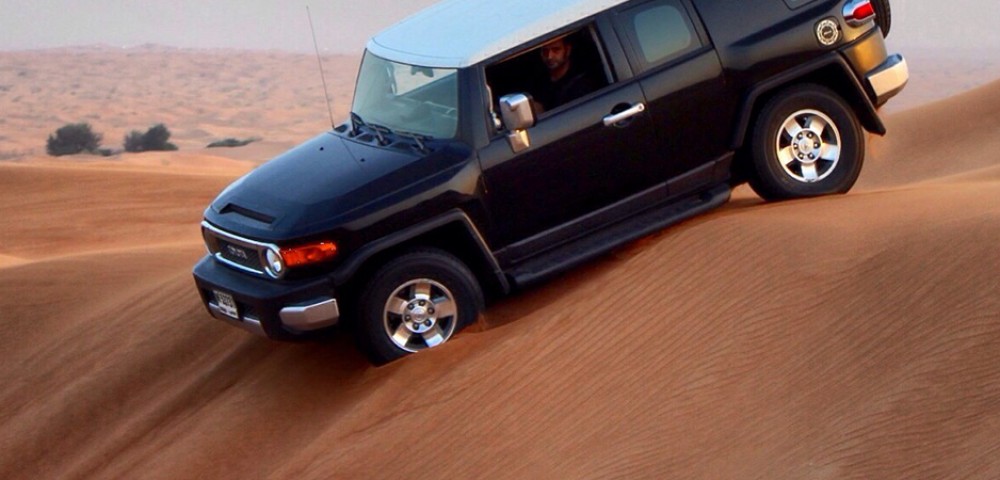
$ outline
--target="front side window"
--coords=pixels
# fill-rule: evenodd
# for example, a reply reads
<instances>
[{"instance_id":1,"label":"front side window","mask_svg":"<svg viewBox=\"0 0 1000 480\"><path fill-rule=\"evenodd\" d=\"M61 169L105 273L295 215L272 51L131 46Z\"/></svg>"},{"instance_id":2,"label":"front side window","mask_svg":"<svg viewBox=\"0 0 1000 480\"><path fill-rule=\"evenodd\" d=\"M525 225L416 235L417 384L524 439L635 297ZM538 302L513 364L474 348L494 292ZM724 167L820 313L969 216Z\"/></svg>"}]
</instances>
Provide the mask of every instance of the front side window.
<instances>
[{"instance_id":1,"label":"front side window","mask_svg":"<svg viewBox=\"0 0 1000 480\"><path fill-rule=\"evenodd\" d=\"M524 93L532 98L535 112L541 114L552 111L602 89L610 84L610 72L592 26L587 26L576 31L535 44L520 52L486 68L487 87L493 94L492 102L496 107L498 99L504 95L514 93Z\"/></svg>"},{"instance_id":2,"label":"front side window","mask_svg":"<svg viewBox=\"0 0 1000 480\"><path fill-rule=\"evenodd\" d=\"M365 123L387 128L393 131L417 134L442 139L455 137L458 129L458 77L456 69L425 67L394 62L366 53L361 66L356 88L352 112L360 116Z\"/></svg>"}]
</instances>

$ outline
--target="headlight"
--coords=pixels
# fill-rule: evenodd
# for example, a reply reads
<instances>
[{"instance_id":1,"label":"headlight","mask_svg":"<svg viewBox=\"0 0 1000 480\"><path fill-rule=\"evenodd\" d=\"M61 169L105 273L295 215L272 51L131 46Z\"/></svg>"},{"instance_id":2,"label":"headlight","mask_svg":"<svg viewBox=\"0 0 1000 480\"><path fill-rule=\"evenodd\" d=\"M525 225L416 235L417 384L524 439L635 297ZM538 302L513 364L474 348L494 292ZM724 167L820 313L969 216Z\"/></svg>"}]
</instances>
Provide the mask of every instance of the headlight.
<instances>
[{"instance_id":1,"label":"headlight","mask_svg":"<svg viewBox=\"0 0 1000 480\"><path fill-rule=\"evenodd\" d=\"M327 241L319 242L291 247L268 247L265 253L265 268L270 276L281 279L287 268L297 267L319 263L332 259L336 255L338 250L335 243Z\"/></svg>"},{"instance_id":2,"label":"headlight","mask_svg":"<svg viewBox=\"0 0 1000 480\"><path fill-rule=\"evenodd\" d=\"M268 248L265 255L266 257L266 268L270 276L277 278L283 274L285 267L284 260L280 252L272 248Z\"/></svg>"}]
</instances>

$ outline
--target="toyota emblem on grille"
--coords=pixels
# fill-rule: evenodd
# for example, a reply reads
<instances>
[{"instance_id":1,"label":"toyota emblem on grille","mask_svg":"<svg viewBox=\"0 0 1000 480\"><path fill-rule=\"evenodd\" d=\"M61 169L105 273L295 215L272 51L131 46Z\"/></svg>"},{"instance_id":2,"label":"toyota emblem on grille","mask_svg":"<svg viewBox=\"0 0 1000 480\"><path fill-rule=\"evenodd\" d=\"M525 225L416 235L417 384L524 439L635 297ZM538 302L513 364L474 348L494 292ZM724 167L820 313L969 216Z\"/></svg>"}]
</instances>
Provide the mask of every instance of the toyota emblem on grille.
<instances>
[{"instance_id":1,"label":"toyota emblem on grille","mask_svg":"<svg viewBox=\"0 0 1000 480\"><path fill-rule=\"evenodd\" d=\"M239 258L245 260L249 260L249 257L246 251L242 249L232 245L227 245L226 249L231 256Z\"/></svg>"}]
</instances>

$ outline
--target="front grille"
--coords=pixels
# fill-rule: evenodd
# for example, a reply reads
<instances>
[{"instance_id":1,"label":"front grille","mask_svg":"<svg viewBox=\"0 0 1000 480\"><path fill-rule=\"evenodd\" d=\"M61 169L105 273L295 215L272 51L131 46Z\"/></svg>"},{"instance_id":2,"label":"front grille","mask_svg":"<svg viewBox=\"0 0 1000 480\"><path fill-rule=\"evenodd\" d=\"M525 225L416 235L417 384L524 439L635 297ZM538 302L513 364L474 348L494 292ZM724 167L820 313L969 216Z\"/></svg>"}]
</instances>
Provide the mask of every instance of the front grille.
<instances>
[{"instance_id":1,"label":"front grille","mask_svg":"<svg viewBox=\"0 0 1000 480\"><path fill-rule=\"evenodd\" d=\"M224 231L206 222L202 222L203 234L208 250L218 261L241 270L264 276L268 275L265 267L264 260L267 250L276 246L244 238Z\"/></svg>"},{"instance_id":2,"label":"front grille","mask_svg":"<svg viewBox=\"0 0 1000 480\"><path fill-rule=\"evenodd\" d=\"M264 268L260 260L261 256L261 252L254 248L241 245L227 241L224 239L218 239L219 250L218 255L228 261L256 271L263 272Z\"/></svg>"}]
</instances>

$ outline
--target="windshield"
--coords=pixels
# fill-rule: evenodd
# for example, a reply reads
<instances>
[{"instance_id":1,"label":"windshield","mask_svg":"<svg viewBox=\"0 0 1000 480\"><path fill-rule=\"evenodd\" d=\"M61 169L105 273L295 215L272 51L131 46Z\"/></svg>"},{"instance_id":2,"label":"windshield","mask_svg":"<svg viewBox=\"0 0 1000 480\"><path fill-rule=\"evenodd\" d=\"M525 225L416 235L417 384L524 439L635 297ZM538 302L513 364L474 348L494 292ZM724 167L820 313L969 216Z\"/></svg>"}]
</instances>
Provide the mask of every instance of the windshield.
<instances>
[{"instance_id":1,"label":"windshield","mask_svg":"<svg viewBox=\"0 0 1000 480\"><path fill-rule=\"evenodd\" d=\"M366 52L360 69L352 111L362 118L366 124L386 127L395 132L407 132L437 138L452 138L456 136L458 124L458 93L457 70L416 66L388 61Z\"/></svg>"}]
</instances>

